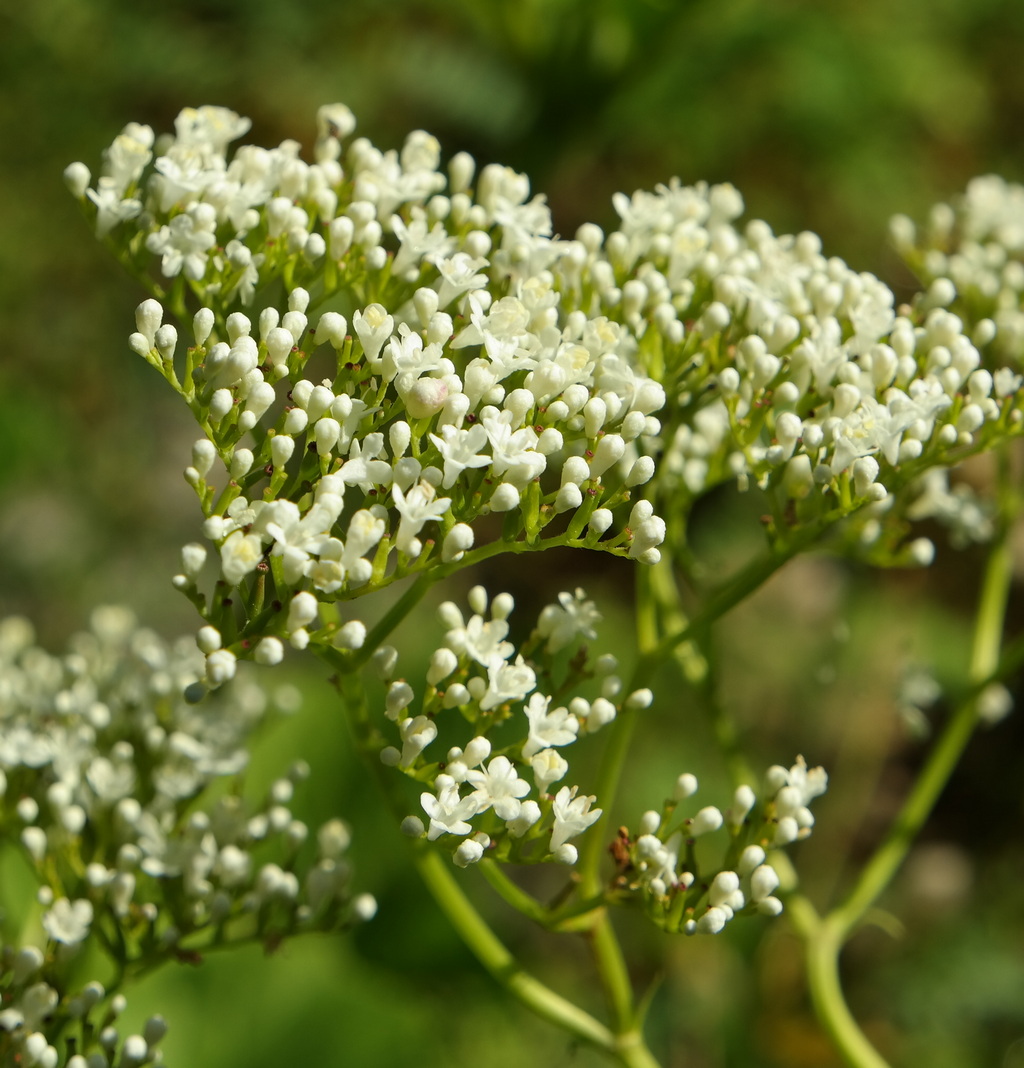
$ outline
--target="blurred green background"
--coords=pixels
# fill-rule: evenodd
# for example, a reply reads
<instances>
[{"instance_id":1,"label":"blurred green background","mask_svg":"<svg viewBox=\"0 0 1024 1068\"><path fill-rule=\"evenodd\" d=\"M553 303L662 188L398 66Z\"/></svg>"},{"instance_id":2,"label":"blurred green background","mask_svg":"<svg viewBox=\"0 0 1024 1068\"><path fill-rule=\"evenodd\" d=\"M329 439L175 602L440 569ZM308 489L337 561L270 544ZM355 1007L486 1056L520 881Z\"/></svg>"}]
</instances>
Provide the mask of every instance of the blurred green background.
<instances>
[{"instance_id":1,"label":"blurred green background","mask_svg":"<svg viewBox=\"0 0 1024 1068\"><path fill-rule=\"evenodd\" d=\"M557 231L569 235L586 218L612 226L611 195L668 179L732 181L775 230L817 229L828 249L906 292L911 281L885 247L885 221L896 210L919 217L979 172L1022 176L1024 6L1011 0L697 0L246 0L139 3L135 0L0 0L0 610L27 613L56 647L97 602L126 601L166 634L194 626L189 605L169 591L179 546L198 534L190 492L180 477L194 433L185 412L125 343L141 293L96 246L60 180L65 164L79 158L97 172L101 151L129 119L167 130L182 105L223 104L253 118L252 141L269 145L291 136L311 146L316 106L344 100L376 145L395 148L414 126L431 130L446 148L523 168L551 202ZM268 738L256 764L272 776L291 752L314 763L308 814L354 816L359 881L381 898L379 919L351 939L316 939L157 975L129 998L134 1019L162 1010L173 1025L165 1049L171 1065L251 1066L264 1064L589 1066L598 1060L502 1000L411 882L396 831L377 813L370 783L352 759L326 684L306 678L307 709L289 731ZM798 750L830 767L834 784L800 860L810 894L825 903L891 815L923 751L895 716L892 693L908 663L929 663L952 675L963 661L978 560L944 552L929 575L872 575L823 560L799 561L723 627L727 693L761 763L790 762ZM859 935L846 955L852 1004L896 1063L947 1068L1024 1065L1023 720L1019 714L977 739L913 858L883 904L900 918ZM625 917L637 978L650 981L663 962L650 1030L665 1063L693 1068L826 1068L836 1063L809 1013L796 945L785 924L739 924L717 939L671 940ZM656 802L681 769L724 783L705 722L686 694L677 708L664 703L637 766L630 820ZM512 589L532 611L565 582L582 583L607 606L606 647L628 647L630 569L575 557L496 568L483 580ZM505 915L511 939L544 977L592 1003L582 945L549 942ZM748 552L753 504L723 493L706 507L703 553ZM407 633L429 631L429 604Z\"/></svg>"}]
</instances>

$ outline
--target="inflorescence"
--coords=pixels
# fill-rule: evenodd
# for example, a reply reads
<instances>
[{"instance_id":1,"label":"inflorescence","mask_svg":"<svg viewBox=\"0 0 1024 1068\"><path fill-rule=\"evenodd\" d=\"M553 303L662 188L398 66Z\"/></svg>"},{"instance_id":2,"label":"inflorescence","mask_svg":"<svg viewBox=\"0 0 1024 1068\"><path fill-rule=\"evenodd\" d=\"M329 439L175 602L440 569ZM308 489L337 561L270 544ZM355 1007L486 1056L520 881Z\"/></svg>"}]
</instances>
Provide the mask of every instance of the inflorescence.
<instances>
[{"instance_id":1,"label":"inflorescence","mask_svg":"<svg viewBox=\"0 0 1024 1068\"><path fill-rule=\"evenodd\" d=\"M413 574L436 580L491 555L564 546L603 551L655 567L664 554L685 567L687 518L695 500L724 482L764 494L770 552L832 539L847 552L882 564L927 565L935 549L912 525L938 518L964 542L992 536L991 510L948 474L962 460L1022 433L1022 377L1015 362L1021 328L1021 191L987 178L973 184L959 208L937 208L921 248L907 219L893 224L898 243L929 288L906 306L878 279L824 253L816 234L777 235L760 219L740 223L744 201L733 186L672 183L615 198L616 230L585 223L570 240L555 235L546 202L520 173L458 153L442 168L440 145L418 130L395 152L354 137L355 120L342 104L319 109L313 163L303 161L298 143L228 149L250 124L226 108L185 109L167 137L132 123L112 143L97 181L78 163L65 176L102 239L154 295L139 306L130 348L154 365L186 402L201 429L184 474L201 504L205 542L186 545L175 584L204 616L195 641L205 660L188 693L193 700L232 681L240 659L275 665L290 646L312 649L343 673L371 660L387 685L379 757L426 787L404 830L449 850L462 867L486 858L576 863L576 839L599 821L601 801L569 780L565 748L654 698L644 687L624 695L615 665L583 648L601 617L581 592L561 594L520 649L507 640L512 598L473 589L468 616L450 602L441 607L443 634L419 696L397 672L397 652L341 605ZM743 784L728 808L676 814L697 783L682 775L672 799L616 839L613 894L641 894L652 917L668 930L715 931L740 910L773 914L781 908L770 852L810 833L809 802L825 788L825 774L798 762L769 770L761 793ZM730 835L720 865L698 864L693 841L724 828ZM192 334L183 346L171 317Z\"/></svg>"},{"instance_id":2,"label":"inflorescence","mask_svg":"<svg viewBox=\"0 0 1024 1068\"><path fill-rule=\"evenodd\" d=\"M344 927L373 915L372 898L351 894L347 826L335 818L321 827L308 845L309 827L294 817L288 803L309 769L299 764L255 800L246 796L244 778L252 732L270 716L294 709L297 693L283 686L273 699L254 680L240 677L199 705L184 696L204 670L204 657L190 639L170 645L138 624L128 610L108 607L94 611L90 630L72 638L68 652L59 658L37 647L29 623L13 617L0 624L0 815L6 837L19 842L38 887L34 935L21 947L5 946L0 979L0 1060L48 1067L61 1063L54 1043L63 1036L71 1068L113 1065L119 1035L111 1025L124 999L97 981L80 990L75 981L78 952L91 938L118 962L114 985L167 959L198 959L208 948L253 940L272 944L296 932ZM152 1062L161 1033L154 1023L144 1035L127 1038L117 1064L132 1065Z\"/></svg>"}]
</instances>

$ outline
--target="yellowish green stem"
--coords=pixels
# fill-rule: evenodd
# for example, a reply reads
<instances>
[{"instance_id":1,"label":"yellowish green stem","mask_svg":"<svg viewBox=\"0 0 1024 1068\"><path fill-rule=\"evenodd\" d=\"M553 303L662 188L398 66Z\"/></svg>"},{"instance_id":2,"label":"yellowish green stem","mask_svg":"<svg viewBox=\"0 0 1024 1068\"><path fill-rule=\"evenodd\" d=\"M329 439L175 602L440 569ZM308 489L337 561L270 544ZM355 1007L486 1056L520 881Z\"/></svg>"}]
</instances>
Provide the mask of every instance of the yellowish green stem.
<instances>
[{"instance_id":1,"label":"yellowish green stem","mask_svg":"<svg viewBox=\"0 0 1024 1068\"><path fill-rule=\"evenodd\" d=\"M839 978L838 958L843 946L897 872L965 750L978 721L977 687L997 672L1012 572L1012 558L1007 539L1008 522L1003 523L1001 533L990 550L977 614L969 670L969 681L973 687L971 696L960 704L943 730L892 827L859 876L849 895L825 917L819 917L809 902L799 896L790 902L790 912L796 928L805 940L808 977L818 1017L850 1068L887 1068L887 1064L861 1030L846 1004Z\"/></svg>"},{"instance_id":2,"label":"yellowish green stem","mask_svg":"<svg viewBox=\"0 0 1024 1068\"><path fill-rule=\"evenodd\" d=\"M416 849L415 863L420 875L431 894L464 942L490 974L507 990L536 1014L580 1039L611 1053L616 1051L618 1040L611 1030L591 1015L552 990L522 969L516 960L483 919L459 886L450 867L450 863L429 847L425 846Z\"/></svg>"},{"instance_id":3,"label":"yellowish green stem","mask_svg":"<svg viewBox=\"0 0 1024 1068\"><path fill-rule=\"evenodd\" d=\"M787 906L792 923L806 940L806 962L810 992L818 1018L836 1048L850 1068L890 1068L865 1036L846 1004L839 975L839 955L845 935L831 917L821 918L806 898L794 897Z\"/></svg>"},{"instance_id":4,"label":"yellowish green stem","mask_svg":"<svg viewBox=\"0 0 1024 1068\"><path fill-rule=\"evenodd\" d=\"M860 876L851 894L833 913L844 932L852 930L889 882L902 862L911 843L930 813L960 758L977 724L977 701L973 698L962 702L946 725L892 828ZM1012 580L1012 563L1010 550L1004 538L994 545L989 556L979 607L969 670L969 682L978 684L992 675L997 667L1009 588Z\"/></svg>"}]
</instances>

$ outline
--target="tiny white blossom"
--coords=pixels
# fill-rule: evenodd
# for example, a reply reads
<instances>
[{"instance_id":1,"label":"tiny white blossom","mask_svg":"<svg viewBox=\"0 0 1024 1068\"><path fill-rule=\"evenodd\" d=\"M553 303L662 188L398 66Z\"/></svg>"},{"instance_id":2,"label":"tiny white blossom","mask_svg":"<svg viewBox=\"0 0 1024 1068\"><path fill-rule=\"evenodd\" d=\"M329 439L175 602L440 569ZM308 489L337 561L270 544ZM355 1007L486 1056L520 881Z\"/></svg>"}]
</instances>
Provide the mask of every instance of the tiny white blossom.
<instances>
[{"instance_id":1,"label":"tiny white blossom","mask_svg":"<svg viewBox=\"0 0 1024 1068\"><path fill-rule=\"evenodd\" d=\"M476 788L475 794L478 798L481 812L491 806L501 820L513 820L518 817L521 806L520 798L529 792L529 784L519 777L515 767L507 757L499 756L491 760L484 771L476 770L468 770L465 780Z\"/></svg>"},{"instance_id":2,"label":"tiny white blossom","mask_svg":"<svg viewBox=\"0 0 1024 1068\"><path fill-rule=\"evenodd\" d=\"M428 839L432 841L446 833L467 835L473 828L467 821L478 812L479 799L473 793L463 798L459 796L458 785L448 776L439 775L435 783L437 795L426 792L421 794L421 806L429 818Z\"/></svg>"},{"instance_id":3,"label":"tiny white blossom","mask_svg":"<svg viewBox=\"0 0 1024 1068\"><path fill-rule=\"evenodd\" d=\"M531 756L530 761L538 791L542 795L548 793L551 784L563 778L568 771L569 767L568 762L554 748L545 748Z\"/></svg>"},{"instance_id":4,"label":"tiny white blossom","mask_svg":"<svg viewBox=\"0 0 1024 1068\"><path fill-rule=\"evenodd\" d=\"M529 722L529 734L522 751L523 758L528 760L541 750L553 746L563 746L575 742L579 729L579 720L563 706L548 712L551 698L535 692L524 709Z\"/></svg>"},{"instance_id":5,"label":"tiny white blossom","mask_svg":"<svg viewBox=\"0 0 1024 1068\"><path fill-rule=\"evenodd\" d=\"M415 537L426 522L439 520L449 508L452 502L449 498L435 499L436 495L434 487L422 480L406 494L396 485L392 486L392 493L395 505L400 514L400 524L394 541L400 551L413 556L418 555L418 542Z\"/></svg>"},{"instance_id":6,"label":"tiny white blossom","mask_svg":"<svg viewBox=\"0 0 1024 1068\"><path fill-rule=\"evenodd\" d=\"M78 899L73 902L66 898L59 898L42 917L42 924L50 939L69 945L75 945L83 941L88 934L93 918L93 906L88 899Z\"/></svg>"},{"instance_id":7,"label":"tiny white blossom","mask_svg":"<svg viewBox=\"0 0 1024 1068\"><path fill-rule=\"evenodd\" d=\"M536 687L536 677L534 671L528 666L520 654L513 664L503 662L493 663L488 667L488 681L486 690L480 701L481 711L488 711L506 702L520 701Z\"/></svg>"},{"instance_id":8,"label":"tiny white blossom","mask_svg":"<svg viewBox=\"0 0 1024 1068\"><path fill-rule=\"evenodd\" d=\"M547 639L548 650L553 653L570 644L580 636L592 640L596 638L595 625L601 622L602 617L593 602L586 599L583 589L577 588L574 594L563 592L558 595L558 604L547 605L540 614L537 627L538 633Z\"/></svg>"},{"instance_id":9,"label":"tiny white blossom","mask_svg":"<svg viewBox=\"0 0 1024 1068\"><path fill-rule=\"evenodd\" d=\"M604 810L590 807L597 799L593 796L577 796L577 787L562 786L555 798L552 809L555 821L552 833L550 847L552 853L556 852L570 839L583 832L599 819Z\"/></svg>"}]
</instances>

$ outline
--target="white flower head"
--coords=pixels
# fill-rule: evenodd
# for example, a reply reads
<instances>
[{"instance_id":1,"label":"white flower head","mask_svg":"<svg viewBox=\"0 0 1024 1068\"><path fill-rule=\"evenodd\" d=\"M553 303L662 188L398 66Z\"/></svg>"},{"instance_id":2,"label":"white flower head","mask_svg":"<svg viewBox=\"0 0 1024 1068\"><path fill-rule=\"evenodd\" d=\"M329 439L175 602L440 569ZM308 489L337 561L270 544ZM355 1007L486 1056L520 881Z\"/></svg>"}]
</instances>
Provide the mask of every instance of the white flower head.
<instances>
[{"instance_id":1,"label":"white flower head","mask_svg":"<svg viewBox=\"0 0 1024 1068\"><path fill-rule=\"evenodd\" d=\"M568 762L554 748L545 748L533 755L530 761L538 791L542 794L546 794L553 783L564 778L569 768Z\"/></svg>"},{"instance_id":2,"label":"white flower head","mask_svg":"<svg viewBox=\"0 0 1024 1068\"><path fill-rule=\"evenodd\" d=\"M480 701L480 709L485 712L506 702L522 701L536 687L536 675L520 654L512 665L502 661L491 664L488 668L488 685Z\"/></svg>"},{"instance_id":3,"label":"white flower head","mask_svg":"<svg viewBox=\"0 0 1024 1068\"><path fill-rule=\"evenodd\" d=\"M469 834L472 828L468 820L479 812L479 799L474 793L463 798L459 796L458 785L449 776L439 775L435 781L436 795L426 792L421 794L421 806L429 818L428 839L432 841L447 833L462 835Z\"/></svg>"},{"instance_id":4,"label":"white flower head","mask_svg":"<svg viewBox=\"0 0 1024 1068\"><path fill-rule=\"evenodd\" d=\"M400 551L411 556L418 556L419 546L416 536L426 522L439 520L449 508L452 502L450 498L436 499L436 491L430 483L422 481L410 489L406 495L397 484L392 486L392 493L395 506L401 516L395 543Z\"/></svg>"}]
</instances>

